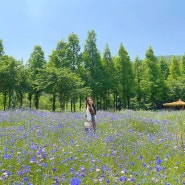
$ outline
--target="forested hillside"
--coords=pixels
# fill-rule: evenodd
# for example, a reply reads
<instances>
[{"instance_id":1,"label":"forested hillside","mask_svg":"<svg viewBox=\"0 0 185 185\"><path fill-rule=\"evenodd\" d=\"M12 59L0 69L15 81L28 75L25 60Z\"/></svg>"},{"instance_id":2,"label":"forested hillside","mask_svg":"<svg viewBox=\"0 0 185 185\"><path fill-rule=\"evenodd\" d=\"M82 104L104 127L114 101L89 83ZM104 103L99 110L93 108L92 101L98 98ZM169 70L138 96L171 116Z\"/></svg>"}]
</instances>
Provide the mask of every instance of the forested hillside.
<instances>
[{"instance_id":1,"label":"forested hillside","mask_svg":"<svg viewBox=\"0 0 185 185\"><path fill-rule=\"evenodd\" d=\"M35 45L28 61L20 61L9 55L4 52L3 41L0 39L0 109L4 110L12 108L25 107L55 111L61 111L66 110L77 111L85 107L85 96L92 96L98 109L105 110L128 109L137 109L154 110L163 108L162 104L165 102L175 101L179 99L185 100L185 53L181 57L177 56L156 57L151 45L146 51L145 56L142 60L137 56L134 61L130 60L129 54L121 42L116 56L112 56L109 45L106 45L103 53L100 53L96 44L96 34L94 30L88 32L83 51L81 50L78 35L73 33L69 35L67 39L58 41L47 61L44 51L40 45Z\"/></svg>"}]
</instances>

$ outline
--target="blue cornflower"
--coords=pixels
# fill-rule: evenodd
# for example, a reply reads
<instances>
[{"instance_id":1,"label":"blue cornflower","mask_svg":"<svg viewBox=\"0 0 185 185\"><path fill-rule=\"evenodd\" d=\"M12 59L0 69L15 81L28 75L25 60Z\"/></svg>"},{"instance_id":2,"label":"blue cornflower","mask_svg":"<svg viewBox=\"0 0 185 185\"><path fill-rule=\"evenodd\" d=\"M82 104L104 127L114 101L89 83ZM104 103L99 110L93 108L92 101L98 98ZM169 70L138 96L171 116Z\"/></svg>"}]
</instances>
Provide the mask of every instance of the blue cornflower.
<instances>
[{"instance_id":1,"label":"blue cornflower","mask_svg":"<svg viewBox=\"0 0 185 185\"><path fill-rule=\"evenodd\" d=\"M33 150L37 149L37 145L35 144L33 144L29 147Z\"/></svg>"},{"instance_id":2,"label":"blue cornflower","mask_svg":"<svg viewBox=\"0 0 185 185\"><path fill-rule=\"evenodd\" d=\"M30 167L26 165L24 168L23 172L26 173L28 173L30 171Z\"/></svg>"},{"instance_id":3,"label":"blue cornflower","mask_svg":"<svg viewBox=\"0 0 185 185\"><path fill-rule=\"evenodd\" d=\"M30 163L35 163L37 158L36 156L33 156L30 161Z\"/></svg>"},{"instance_id":4,"label":"blue cornflower","mask_svg":"<svg viewBox=\"0 0 185 185\"><path fill-rule=\"evenodd\" d=\"M11 176L13 174L9 171L7 171L8 176Z\"/></svg>"},{"instance_id":5,"label":"blue cornflower","mask_svg":"<svg viewBox=\"0 0 185 185\"><path fill-rule=\"evenodd\" d=\"M138 159L141 160L143 159L143 156L139 156Z\"/></svg>"},{"instance_id":6,"label":"blue cornflower","mask_svg":"<svg viewBox=\"0 0 185 185\"><path fill-rule=\"evenodd\" d=\"M161 169L162 168L158 165L155 167L157 171L160 171Z\"/></svg>"},{"instance_id":7,"label":"blue cornflower","mask_svg":"<svg viewBox=\"0 0 185 185\"><path fill-rule=\"evenodd\" d=\"M23 181L26 182L30 179L28 177L24 177Z\"/></svg>"},{"instance_id":8,"label":"blue cornflower","mask_svg":"<svg viewBox=\"0 0 185 185\"><path fill-rule=\"evenodd\" d=\"M20 170L18 173L19 176L23 174L23 171Z\"/></svg>"},{"instance_id":9,"label":"blue cornflower","mask_svg":"<svg viewBox=\"0 0 185 185\"><path fill-rule=\"evenodd\" d=\"M79 185L81 182L81 180L75 177L73 177L70 183L70 185Z\"/></svg>"},{"instance_id":10,"label":"blue cornflower","mask_svg":"<svg viewBox=\"0 0 185 185\"><path fill-rule=\"evenodd\" d=\"M87 170L83 167L81 167L81 171L84 172Z\"/></svg>"},{"instance_id":11,"label":"blue cornflower","mask_svg":"<svg viewBox=\"0 0 185 185\"><path fill-rule=\"evenodd\" d=\"M102 168L103 171L109 171L109 170L106 165L103 165Z\"/></svg>"},{"instance_id":12,"label":"blue cornflower","mask_svg":"<svg viewBox=\"0 0 185 185\"><path fill-rule=\"evenodd\" d=\"M125 176L121 176L120 179L120 181L126 181L127 180Z\"/></svg>"},{"instance_id":13,"label":"blue cornflower","mask_svg":"<svg viewBox=\"0 0 185 185\"><path fill-rule=\"evenodd\" d=\"M148 165L145 163L143 163L143 166L146 167Z\"/></svg>"},{"instance_id":14,"label":"blue cornflower","mask_svg":"<svg viewBox=\"0 0 185 185\"><path fill-rule=\"evenodd\" d=\"M131 182L135 182L137 180L135 178L131 178Z\"/></svg>"},{"instance_id":15,"label":"blue cornflower","mask_svg":"<svg viewBox=\"0 0 185 185\"><path fill-rule=\"evenodd\" d=\"M73 174L74 174L74 168L70 168L70 173Z\"/></svg>"},{"instance_id":16,"label":"blue cornflower","mask_svg":"<svg viewBox=\"0 0 185 185\"><path fill-rule=\"evenodd\" d=\"M54 179L56 183L59 183L59 179L57 175Z\"/></svg>"},{"instance_id":17,"label":"blue cornflower","mask_svg":"<svg viewBox=\"0 0 185 185\"><path fill-rule=\"evenodd\" d=\"M71 138L70 143L74 143L74 140L72 139Z\"/></svg>"},{"instance_id":18,"label":"blue cornflower","mask_svg":"<svg viewBox=\"0 0 185 185\"><path fill-rule=\"evenodd\" d=\"M162 163L162 159L158 158L156 162L158 166L159 165Z\"/></svg>"}]
</instances>

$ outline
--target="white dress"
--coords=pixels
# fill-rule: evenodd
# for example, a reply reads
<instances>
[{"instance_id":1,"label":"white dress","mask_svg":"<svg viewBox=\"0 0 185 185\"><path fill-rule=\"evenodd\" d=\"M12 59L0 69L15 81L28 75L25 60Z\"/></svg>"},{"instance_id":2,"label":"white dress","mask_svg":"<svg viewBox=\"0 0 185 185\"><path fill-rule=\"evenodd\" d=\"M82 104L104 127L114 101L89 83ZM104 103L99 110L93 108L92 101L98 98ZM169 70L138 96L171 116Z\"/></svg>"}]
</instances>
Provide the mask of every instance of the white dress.
<instances>
[{"instance_id":1,"label":"white dress","mask_svg":"<svg viewBox=\"0 0 185 185\"><path fill-rule=\"evenodd\" d=\"M92 118L89 110L87 106L86 111L86 120L88 121L92 121ZM95 121L96 119L96 114L95 116Z\"/></svg>"}]
</instances>

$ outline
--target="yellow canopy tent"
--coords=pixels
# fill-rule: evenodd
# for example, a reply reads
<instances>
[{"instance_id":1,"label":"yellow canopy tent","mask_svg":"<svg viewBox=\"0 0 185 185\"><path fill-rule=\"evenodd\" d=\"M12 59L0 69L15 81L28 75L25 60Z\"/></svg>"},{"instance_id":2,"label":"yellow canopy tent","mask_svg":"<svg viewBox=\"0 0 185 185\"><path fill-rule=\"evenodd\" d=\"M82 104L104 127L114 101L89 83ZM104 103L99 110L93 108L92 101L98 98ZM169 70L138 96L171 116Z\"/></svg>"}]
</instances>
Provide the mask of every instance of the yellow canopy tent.
<instances>
[{"instance_id":1,"label":"yellow canopy tent","mask_svg":"<svg viewBox=\"0 0 185 185\"><path fill-rule=\"evenodd\" d=\"M171 108L173 106L182 106L182 110L183 108L184 110L185 102L183 102L180 98L179 100L174 102L168 103L164 103L163 106L169 106Z\"/></svg>"}]
</instances>

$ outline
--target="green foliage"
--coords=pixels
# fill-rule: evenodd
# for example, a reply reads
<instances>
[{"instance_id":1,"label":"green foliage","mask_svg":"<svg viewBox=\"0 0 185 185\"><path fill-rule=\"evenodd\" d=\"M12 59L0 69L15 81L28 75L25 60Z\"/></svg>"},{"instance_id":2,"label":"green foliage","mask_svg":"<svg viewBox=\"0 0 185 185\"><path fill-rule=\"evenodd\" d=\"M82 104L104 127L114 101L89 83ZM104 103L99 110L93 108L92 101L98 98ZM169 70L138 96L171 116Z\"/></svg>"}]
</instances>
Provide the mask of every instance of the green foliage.
<instances>
[{"instance_id":1,"label":"green foliage","mask_svg":"<svg viewBox=\"0 0 185 185\"><path fill-rule=\"evenodd\" d=\"M44 51L43 51L41 46L37 45L34 48L33 52L31 54L30 58L28 62L28 72L29 80L28 78L29 83L29 87L30 101L31 103L33 93L34 95L34 103L37 110L39 107L39 99L41 91L38 90L39 88L36 81L37 81L38 76L40 76L41 71L44 70L46 63L44 55Z\"/></svg>"},{"instance_id":2,"label":"green foliage","mask_svg":"<svg viewBox=\"0 0 185 185\"><path fill-rule=\"evenodd\" d=\"M86 96L93 96L96 103L97 108L106 110L119 108L146 109L159 109L163 108L163 103L180 99L185 100L185 89L184 85L185 73L185 56L160 56L156 57L151 46L147 49L145 60L140 60L138 56L132 63L128 53L121 42L118 52L116 56L113 56L107 43L102 56L97 47L97 40L95 30L90 30L85 41L84 48L81 52L80 42L77 34L72 33L68 36L67 41L62 39L57 43L56 47L49 56L48 61L45 60L44 52L41 46L37 45L34 48L27 63L24 65L23 61L17 61L12 57L5 54L2 40L0 38L0 92L3 96L0 97L0 107L5 109L9 108L29 106L30 108L43 109L45 105L47 110L50 105L53 112L58 108L59 104L62 109L65 109L71 105L71 111L75 112L77 102L81 108ZM50 101L44 101L50 95ZM40 98L42 104L38 107ZM34 100L34 106L31 104Z\"/></svg>"},{"instance_id":3,"label":"green foliage","mask_svg":"<svg viewBox=\"0 0 185 185\"><path fill-rule=\"evenodd\" d=\"M166 90L166 86L164 78L162 75L162 71L160 69L159 63L155 55L154 54L153 50L150 46L146 53L146 58L143 65L145 69L141 82L142 90L147 98L147 102L145 103L149 103L150 101L150 105L149 108L152 109L156 109L158 100L159 101L163 101L165 99L166 93L165 95Z\"/></svg>"},{"instance_id":4,"label":"green foliage","mask_svg":"<svg viewBox=\"0 0 185 185\"><path fill-rule=\"evenodd\" d=\"M133 93L134 81L134 76L131 62L130 61L130 56L129 58L128 53L123 46L121 42L121 44L118 53L117 65L119 73L119 82L121 86L121 95L123 102L123 104L124 108L128 107L129 109L130 105L129 101Z\"/></svg>"},{"instance_id":5,"label":"green foliage","mask_svg":"<svg viewBox=\"0 0 185 185\"><path fill-rule=\"evenodd\" d=\"M172 59L170 66L170 78L175 79L179 76L180 76L180 71L179 62L176 56L175 55Z\"/></svg>"},{"instance_id":6,"label":"green foliage","mask_svg":"<svg viewBox=\"0 0 185 185\"><path fill-rule=\"evenodd\" d=\"M89 87L92 89L93 95L94 97L98 97L101 93L103 89L102 84L103 75L102 72L102 68L101 57L96 45L96 34L94 30L92 30L88 32L88 35L85 43L83 55L82 56L84 64L85 70L86 70L85 75L85 86Z\"/></svg>"},{"instance_id":7,"label":"green foliage","mask_svg":"<svg viewBox=\"0 0 185 185\"><path fill-rule=\"evenodd\" d=\"M2 58L2 57L4 54L4 49L3 42L0 38L0 63Z\"/></svg>"},{"instance_id":8,"label":"green foliage","mask_svg":"<svg viewBox=\"0 0 185 185\"><path fill-rule=\"evenodd\" d=\"M163 57L159 60L160 68L161 72L164 79L165 80L167 80L169 73L169 65Z\"/></svg>"},{"instance_id":9,"label":"green foliage","mask_svg":"<svg viewBox=\"0 0 185 185\"><path fill-rule=\"evenodd\" d=\"M138 105L134 106L137 107L140 109L141 107L141 103L143 95L141 83L142 77L143 72L144 74L143 66L142 68L143 63L142 60L139 59L139 57L136 57L134 62L133 65L133 70L135 77L135 85L134 92L135 90L135 95Z\"/></svg>"},{"instance_id":10,"label":"green foliage","mask_svg":"<svg viewBox=\"0 0 185 185\"><path fill-rule=\"evenodd\" d=\"M180 64L180 71L182 76L185 75L185 54L184 54L181 59Z\"/></svg>"}]
</instances>

